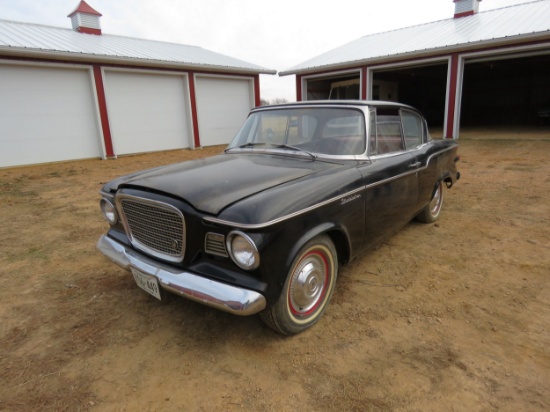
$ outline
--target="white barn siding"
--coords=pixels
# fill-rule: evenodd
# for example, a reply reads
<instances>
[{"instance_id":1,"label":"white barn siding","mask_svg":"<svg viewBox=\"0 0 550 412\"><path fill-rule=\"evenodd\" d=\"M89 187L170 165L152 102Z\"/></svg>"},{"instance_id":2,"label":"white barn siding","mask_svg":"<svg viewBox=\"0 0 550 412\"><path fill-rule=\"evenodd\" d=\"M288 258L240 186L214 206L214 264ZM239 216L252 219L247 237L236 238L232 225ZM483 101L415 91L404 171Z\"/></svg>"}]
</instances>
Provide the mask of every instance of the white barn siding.
<instances>
[{"instance_id":1,"label":"white barn siding","mask_svg":"<svg viewBox=\"0 0 550 412\"><path fill-rule=\"evenodd\" d=\"M187 148L191 145L189 96L186 76L182 74L173 75L143 72L137 72L105 70L105 90L111 133L114 149L116 155Z\"/></svg>"},{"instance_id":2,"label":"white barn siding","mask_svg":"<svg viewBox=\"0 0 550 412\"><path fill-rule=\"evenodd\" d=\"M202 147L229 143L241 127L249 112L254 106L254 89L253 80L246 78L228 78L197 75L195 80L196 88L196 98L198 117L199 133Z\"/></svg>"},{"instance_id":3,"label":"white barn siding","mask_svg":"<svg viewBox=\"0 0 550 412\"><path fill-rule=\"evenodd\" d=\"M0 167L99 157L103 157L103 146L98 124L98 115L91 74L89 68L66 68L57 66L4 64L0 61Z\"/></svg>"}]
</instances>

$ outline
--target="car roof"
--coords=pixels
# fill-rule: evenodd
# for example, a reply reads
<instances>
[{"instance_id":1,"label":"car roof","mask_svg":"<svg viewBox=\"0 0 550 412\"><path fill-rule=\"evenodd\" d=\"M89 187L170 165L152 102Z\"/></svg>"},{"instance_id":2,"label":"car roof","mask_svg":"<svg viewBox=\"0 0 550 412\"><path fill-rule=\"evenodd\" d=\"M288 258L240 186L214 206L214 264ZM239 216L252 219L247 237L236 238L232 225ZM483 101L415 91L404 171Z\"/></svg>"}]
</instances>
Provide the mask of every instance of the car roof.
<instances>
[{"instance_id":1,"label":"car roof","mask_svg":"<svg viewBox=\"0 0 550 412\"><path fill-rule=\"evenodd\" d=\"M308 106L309 107L315 106L334 107L372 107L403 108L419 112L418 110L411 106L397 102L373 100L316 100L314 101L304 101L256 107L251 111L263 110L273 108L288 108Z\"/></svg>"}]
</instances>

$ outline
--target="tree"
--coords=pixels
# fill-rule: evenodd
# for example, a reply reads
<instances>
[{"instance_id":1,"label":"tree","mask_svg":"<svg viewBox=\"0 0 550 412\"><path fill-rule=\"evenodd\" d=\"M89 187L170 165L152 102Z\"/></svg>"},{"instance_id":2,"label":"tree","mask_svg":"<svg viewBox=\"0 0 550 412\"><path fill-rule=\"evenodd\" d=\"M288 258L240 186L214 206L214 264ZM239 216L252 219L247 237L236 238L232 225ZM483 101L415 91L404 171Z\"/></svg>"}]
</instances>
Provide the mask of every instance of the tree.
<instances>
[{"instance_id":1,"label":"tree","mask_svg":"<svg viewBox=\"0 0 550 412\"><path fill-rule=\"evenodd\" d=\"M284 98L276 98L272 100L272 104L283 104L288 102L288 100Z\"/></svg>"},{"instance_id":2,"label":"tree","mask_svg":"<svg viewBox=\"0 0 550 412\"><path fill-rule=\"evenodd\" d=\"M263 106L275 104L281 104L288 103L288 100L284 98L275 98L271 100L272 101L265 99L261 99L260 102L260 106Z\"/></svg>"}]
</instances>

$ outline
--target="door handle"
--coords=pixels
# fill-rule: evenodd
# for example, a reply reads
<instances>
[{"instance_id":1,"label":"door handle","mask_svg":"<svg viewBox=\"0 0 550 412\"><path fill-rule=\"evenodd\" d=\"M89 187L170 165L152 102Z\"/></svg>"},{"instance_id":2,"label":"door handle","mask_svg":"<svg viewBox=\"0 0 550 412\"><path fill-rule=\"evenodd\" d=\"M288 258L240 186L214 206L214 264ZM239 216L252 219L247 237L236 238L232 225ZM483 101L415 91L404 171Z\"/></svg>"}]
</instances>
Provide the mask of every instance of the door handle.
<instances>
[{"instance_id":1,"label":"door handle","mask_svg":"<svg viewBox=\"0 0 550 412\"><path fill-rule=\"evenodd\" d=\"M418 168L421 164L421 162L414 162L416 163L409 164L409 166L407 167L412 168Z\"/></svg>"}]
</instances>

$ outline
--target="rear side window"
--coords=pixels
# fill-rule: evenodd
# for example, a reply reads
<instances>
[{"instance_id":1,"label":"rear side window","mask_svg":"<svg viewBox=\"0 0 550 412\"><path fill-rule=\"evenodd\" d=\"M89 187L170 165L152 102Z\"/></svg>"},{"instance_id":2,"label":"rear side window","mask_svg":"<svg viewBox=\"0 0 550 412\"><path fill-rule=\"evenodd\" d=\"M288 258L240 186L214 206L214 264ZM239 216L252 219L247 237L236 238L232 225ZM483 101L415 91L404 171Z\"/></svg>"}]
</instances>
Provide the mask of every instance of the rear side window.
<instances>
[{"instance_id":1,"label":"rear side window","mask_svg":"<svg viewBox=\"0 0 550 412\"><path fill-rule=\"evenodd\" d=\"M401 127L401 120L397 109L385 109L378 108L376 113L375 128L371 128L371 134L375 131L375 137L370 136L371 146L368 153L372 155L398 152L404 150Z\"/></svg>"},{"instance_id":2,"label":"rear side window","mask_svg":"<svg viewBox=\"0 0 550 412\"><path fill-rule=\"evenodd\" d=\"M400 110L396 108L377 108L375 111L371 109L370 118L369 155L375 155L400 152L401 151L410 150L421 145L425 140L425 125L421 116L416 113L405 110Z\"/></svg>"},{"instance_id":3,"label":"rear side window","mask_svg":"<svg viewBox=\"0 0 550 412\"><path fill-rule=\"evenodd\" d=\"M405 145L407 150L411 149L418 146L422 144L423 140L423 123L421 118L417 114L410 112L406 111L402 111L401 115L402 121L403 132L405 140Z\"/></svg>"}]
</instances>

